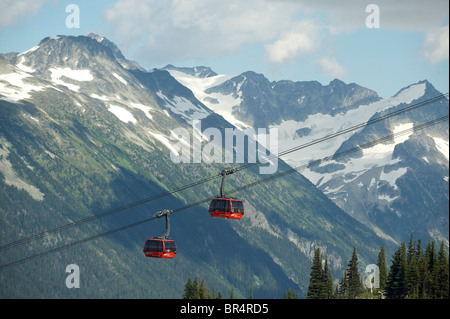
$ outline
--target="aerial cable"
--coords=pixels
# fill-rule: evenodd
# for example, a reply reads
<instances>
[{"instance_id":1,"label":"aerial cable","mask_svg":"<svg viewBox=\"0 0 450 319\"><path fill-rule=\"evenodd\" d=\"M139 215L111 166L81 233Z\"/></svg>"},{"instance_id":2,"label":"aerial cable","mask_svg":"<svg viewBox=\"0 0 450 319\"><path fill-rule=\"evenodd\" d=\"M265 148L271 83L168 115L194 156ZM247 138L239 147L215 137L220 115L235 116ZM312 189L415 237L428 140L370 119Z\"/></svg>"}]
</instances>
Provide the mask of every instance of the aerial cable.
<instances>
[{"instance_id":1,"label":"aerial cable","mask_svg":"<svg viewBox=\"0 0 450 319\"><path fill-rule=\"evenodd\" d=\"M355 147L336 153L330 156L324 157L322 159L311 161L307 163L297 167L289 169L283 172L278 173L249 184L243 186L227 192L230 193L239 192L241 191L272 180L304 169L312 167L317 166L323 163L340 158L359 151L362 149L369 148L381 143L390 141L394 138L399 137L404 135L408 135L434 125L440 124L449 120L449 115L447 115L437 119L409 128L367 143L355 146Z\"/></svg>"},{"instance_id":2,"label":"aerial cable","mask_svg":"<svg viewBox=\"0 0 450 319\"><path fill-rule=\"evenodd\" d=\"M273 154L266 159L267 161L276 157L281 157L283 156L325 141L348 133L385 120L401 114L424 106L431 103L436 102L440 100L449 96L449 92L446 93L415 104L409 106L405 108L400 109L391 113L386 114L370 120L366 122L355 125L337 132L314 140L292 148L284 151L277 154ZM236 169L239 171L240 170L246 169L252 166L261 164L260 160L253 163L248 163Z\"/></svg>"},{"instance_id":3,"label":"aerial cable","mask_svg":"<svg viewBox=\"0 0 450 319\"><path fill-rule=\"evenodd\" d=\"M138 201L109 210L103 212L98 214L54 228L10 243L0 246L0 251L10 248L42 238L52 234L60 232L83 224L115 213L129 209L160 198L176 193L181 191L214 180L222 175L218 174L217 175L206 178L181 187L171 190L149 197L143 199Z\"/></svg>"},{"instance_id":4,"label":"aerial cable","mask_svg":"<svg viewBox=\"0 0 450 319\"><path fill-rule=\"evenodd\" d=\"M336 153L318 160L312 161L300 166L278 173L243 186L239 187L227 192L229 194L242 191L258 185L287 175L296 172L299 170L319 165L322 163L342 157L359 151L362 149L372 147L378 144L391 141L392 139L400 136L407 135L444 122L449 120L449 115L447 115L436 119L404 130L378 139L364 144L358 145L350 149ZM38 254L26 257L0 266L0 271L29 261L82 244L115 233L146 223L150 222L161 217L155 216L118 228L102 233L68 244L42 252ZM208 202L214 197L210 197L171 211L171 215Z\"/></svg>"},{"instance_id":5,"label":"aerial cable","mask_svg":"<svg viewBox=\"0 0 450 319\"><path fill-rule=\"evenodd\" d=\"M0 251L39 239L83 224L106 216L126 210L175 193L206 183L222 176L223 177L222 173L218 174L175 189L171 190L122 206L73 222L24 238L18 240L4 245L0 246ZM395 116L418 108L442 99L448 97L449 93L445 93L426 100L376 118L329 135L317 139L281 152L278 154L272 154L267 160L277 157L281 157L288 154L311 146L348 133ZM241 171L256 165L260 165L261 161L257 161L254 163L249 163L234 169L234 172Z\"/></svg>"}]
</instances>

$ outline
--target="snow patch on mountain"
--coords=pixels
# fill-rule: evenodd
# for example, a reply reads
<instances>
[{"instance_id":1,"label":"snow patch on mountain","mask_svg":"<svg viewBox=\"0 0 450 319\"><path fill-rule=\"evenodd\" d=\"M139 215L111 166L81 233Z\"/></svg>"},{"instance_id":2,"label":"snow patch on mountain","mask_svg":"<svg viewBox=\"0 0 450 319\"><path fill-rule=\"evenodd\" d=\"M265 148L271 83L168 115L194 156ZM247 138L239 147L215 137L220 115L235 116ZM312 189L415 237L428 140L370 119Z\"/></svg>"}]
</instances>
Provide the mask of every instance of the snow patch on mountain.
<instances>
[{"instance_id":1,"label":"snow patch on mountain","mask_svg":"<svg viewBox=\"0 0 450 319\"><path fill-rule=\"evenodd\" d=\"M160 91L155 94L166 102L166 106L172 113L180 115L184 119L188 122L195 120L200 120L205 118L211 114L205 109L195 105L189 100L183 97L176 96L170 99L166 96Z\"/></svg>"},{"instance_id":2,"label":"snow patch on mountain","mask_svg":"<svg viewBox=\"0 0 450 319\"><path fill-rule=\"evenodd\" d=\"M109 101L109 98L105 96L100 96L96 94L94 94L94 93L90 95L91 98L98 99L102 101Z\"/></svg>"},{"instance_id":3,"label":"snow patch on mountain","mask_svg":"<svg viewBox=\"0 0 450 319\"><path fill-rule=\"evenodd\" d=\"M122 83L125 85L128 85L127 81L121 77L121 76L114 72L111 74Z\"/></svg>"},{"instance_id":4,"label":"snow patch on mountain","mask_svg":"<svg viewBox=\"0 0 450 319\"><path fill-rule=\"evenodd\" d=\"M394 127L393 134L395 135L394 140L396 145L399 144L406 142L410 137L413 133L413 129L414 125L413 123L407 123L405 124L401 124L397 126Z\"/></svg>"},{"instance_id":5,"label":"snow patch on mountain","mask_svg":"<svg viewBox=\"0 0 450 319\"><path fill-rule=\"evenodd\" d=\"M51 81L56 84L65 86L71 90L77 92L79 91L80 87L76 85L69 83L64 82L61 78L64 77L80 82L85 81L91 81L95 78L91 75L90 70L73 70L69 68L50 68L49 70L51 73Z\"/></svg>"},{"instance_id":6,"label":"snow patch on mountain","mask_svg":"<svg viewBox=\"0 0 450 319\"><path fill-rule=\"evenodd\" d=\"M378 144L370 148L362 149L363 156L357 158L353 158L344 164L334 160L323 163L318 167L323 167L331 164L340 165L341 168L332 173L318 173L308 169L301 172L315 184L319 187L325 184L329 181L337 176L343 176L343 183L349 183L355 180L371 168L397 164L401 160L397 158L393 158L393 154L396 146L405 142L412 134L412 123L406 123L394 127L393 133L397 134L402 132L406 133L394 139L394 143L386 144ZM385 180L396 189L395 181L407 172L407 170L403 168L398 170L387 173L382 171L379 177L380 180ZM340 190L339 189L325 190L326 195Z\"/></svg>"},{"instance_id":7,"label":"snow patch on mountain","mask_svg":"<svg viewBox=\"0 0 450 319\"><path fill-rule=\"evenodd\" d=\"M25 65L24 66L25 58L26 57L22 56L20 61L16 66L21 70L28 73L32 73L36 71L30 67L29 67Z\"/></svg>"},{"instance_id":8,"label":"snow patch on mountain","mask_svg":"<svg viewBox=\"0 0 450 319\"><path fill-rule=\"evenodd\" d=\"M111 112L120 120L125 123L127 123L131 122L135 124L137 121L134 117L132 113L122 107L114 105L109 105L111 106L107 109Z\"/></svg>"},{"instance_id":9,"label":"snow patch on mountain","mask_svg":"<svg viewBox=\"0 0 450 319\"><path fill-rule=\"evenodd\" d=\"M280 152L291 148L294 146L302 145L310 142L349 128L359 124L367 122L376 114L403 103L408 103L419 98L423 95L425 88L425 84L417 84L406 89L394 97L385 99L366 105L362 105L355 109L350 110L343 114L338 114L334 116L318 113L309 115L305 121L297 121L293 120L283 121L278 125L271 125L270 128L278 128L279 132L279 146ZM284 160L294 167L297 167L309 161L319 159L331 155L337 151L344 141L348 140L353 135L359 131L354 131L322 142L306 149L282 156ZM384 153L391 152L391 146L386 149L382 146L375 146L374 153L380 150ZM309 134L305 135L300 138L296 132L301 129L308 129ZM403 126L398 128L398 130L404 130ZM369 155L372 153L368 150ZM397 144L401 141L396 141Z\"/></svg>"},{"instance_id":10,"label":"snow patch on mountain","mask_svg":"<svg viewBox=\"0 0 450 319\"><path fill-rule=\"evenodd\" d=\"M52 73L52 80L59 80L62 76L78 81L91 81L95 78L91 75L90 70L73 70L69 68L50 68L50 72Z\"/></svg>"},{"instance_id":11,"label":"snow patch on mountain","mask_svg":"<svg viewBox=\"0 0 450 319\"><path fill-rule=\"evenodd\" d=\"M232 95L227 95L215 92L208 95L208 98L204 98L204 104L214 111L216 113L220 115L231 124L239 128L245 129L250 127L249 125L237 119L233 114L233 108L240 105L242 101L242 96L238 94L237 98Z\"/></svg>"},{"instance_id":12,"label":"snow patch on mountain","mask_svg":"<svg viewBox=\"0 0 450 319\"><path fill-rule=\"evenodd\" d=\"M425 94L426 88L426 83L421 83L410 86L409 88L408 88L399 92L399 93L391 99L399 103L396 104L398 104L404 103L408 104L421 97Z\"/></svg>"},{"instance_id":13,"label":"snow patch on mountain","mask_svg":"<svg viewBox=\"0 0 450 319\"><path fill-rule=\"evenodd\" d=\"M153 108L137 103L131 103L131 107L138 109L145 113L146 117L150 119L153 119L153 117L150 113L150 112L152 109Z\"/></svg>"},{"instance_id":14,"label":"snow patch on mountain","mask_svg":"<svg viewBox=\"0 0 450 319\"><path fill-rule=\"evenodd\" d=\"M238 94L237 96L221 94L216 92L212 93L206 93L207 89L220 85L237 76L235 75L219 75L202 78L176 70L169 70L167 71L180 83L190 89L196 98L216 113L220 115L231 124L237 127L248 128L249 125L239 120L232 114L233 110L233 107L241 105L242 100L242 96Z\"/></svg>"},{"instance_id":15,"label":"snow patch on mountain","mask_svg":"<svg viewBox=\"0 0 450 319\"><path fill-rule=\"evenodd\" d=\"M164 136L160 134L156 133L150 131L149 133L165 146L166 146L167 149L173 153L173 154L178 155L178 150L174 148L167 138Z\"/></svg>"},{"instance_id":16,"label":"snow patch on mountain","mask_svg":"<svg viewBox=\"0 0 450 319\"><path fill-rule=\"evenodd\" d=\"M37 50L39 47L39 45L35 46L17 55L20 56L25 55L32 52Z\"/></svg>"},{"instance_id":17,"label":"snow patch on mountain","mask_svg":"<svg viewBox=\"0 0 450 319\"><path fill-rule=\"evenodd\" d=\"M400 168L400 169L392 171L388 173L385 173L384 170L381 172L380 179L381 180L388 182L396 191L398 188L396 184L396 181L405 174L407 173L408 169L406 168Z\"/></svg>"},{"instance_id":18,"label":"snow patch on mountain","mask_svg":"<svg viewBox=\"0 0 450 319\"><path fill-rule=\"evenodd\" d=\"M446 157L447 161L449 160L449 141L444 141L446 140L437 137L433 137L437 150L441 153Z\"/></svg>"},{"instance_id":19,"label":"snow patch on mountain","mask_svg":"<svg viewBox=\"0 0 450 319\"><path fill-rule=\"evenodd\" d=\"M31 75L22 71L12 73L4 74L0 74L0 99L15 103L23 99L30 98L30 93L33 91L40 91L44 89L44 87L38 86L28 83L24 80L29 77L31 77Z\"/></svg>"},{"instance_id":20,"label":"snow patch on mountain","mask_svg":"<svg viewBox=\"0 0 450 319\"><path fill-rule=\"evenodd\" d=\"M167 70L176 80L191 90L198 99L202 102L202 97L205 98L208 94L204 93L207 89L219 85L236 76L237 75L218 75L210 77L202 78L198 77L185 73L181 71L173 70Z\"/></svg>"}]
</instances>

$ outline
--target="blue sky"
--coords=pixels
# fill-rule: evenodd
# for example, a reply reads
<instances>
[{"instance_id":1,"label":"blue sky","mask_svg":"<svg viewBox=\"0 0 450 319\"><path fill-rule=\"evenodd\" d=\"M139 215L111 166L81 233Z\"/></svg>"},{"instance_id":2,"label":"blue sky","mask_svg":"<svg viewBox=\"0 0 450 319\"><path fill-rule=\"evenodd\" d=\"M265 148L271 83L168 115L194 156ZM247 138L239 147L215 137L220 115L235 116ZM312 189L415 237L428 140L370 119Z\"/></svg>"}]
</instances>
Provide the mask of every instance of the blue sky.
<instances>
[{"instance_id":1,"label":"blue sky","mask_svg":"<svg viewBox=\"0 0 450 319\"><path fill-rule=\"evenodd\" d=\"M48 35L86 35L91 32L98 33L116 43L128 59L137 61L146 69L158 68L170 64L181 66L207 65L218 73L235 74L250 70L263 74L270 80L318 81L325 85L336 77L347 83L356 83L374 90L382 97L389 97L405 86L426 79L443 93L449 92L449 37L448 0L368 0L313 0L156 0L77 1L47 0L0 0L0 53L22 52L34 46ZM71 13L65 10L69 4L76 4L80 11L80 28L67 28L66 19ZM379 11L379 28L367 28L365 19L377 16L375 11L365 12L368 4L376 4Z\"/></svg>"}]
</instances>

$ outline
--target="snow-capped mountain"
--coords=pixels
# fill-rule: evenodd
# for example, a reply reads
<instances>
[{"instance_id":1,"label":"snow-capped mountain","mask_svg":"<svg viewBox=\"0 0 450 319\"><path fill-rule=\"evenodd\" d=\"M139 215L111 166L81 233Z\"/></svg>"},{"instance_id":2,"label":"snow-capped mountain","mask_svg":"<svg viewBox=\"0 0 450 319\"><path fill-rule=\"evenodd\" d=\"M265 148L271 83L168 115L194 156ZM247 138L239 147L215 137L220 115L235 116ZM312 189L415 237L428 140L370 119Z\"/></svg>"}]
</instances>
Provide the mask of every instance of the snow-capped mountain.
<instances>
[{"instance_id":1,"label":"snow-capped mountain","mask_svg":"<svg viewBox=\"0 0 450 319\"><path fill-rule=\"evenodd\" d=\"M144 70L138 63L127 60L113 42L92 33L88 36L49 36L26 52L0 54L0 225L0 246L119 207L175 189L181 190L117 213L92 220L88 223L46 236L0 252L0 296L6 298L68 297L99 298L179 298L182 294L187 277L201 276L213 287L225 293L233 285L236 297L246 297L251 288L256 297L280 298L285 290L293 289L304 295L308 284L311 260L317 247L327 254L330 267L336 274L341 274L354 245L358 244L359 256L364 263L374 263L379 246L387 243L368 228L344 212L300 174L284 176L282 182L273 181L258 183L247 189L241 187L262 179L257 168L252 167L227 178L226 190L242 188L237 196L243 199L246 207L245 218L235 223L210 218L206 203L185 210L171 217L171 237L177 241L178 256L168 264L146 259L141 248L147 238L160 235L164 228L162 221L140 224L161 209L176 209L218 195L220 180L210 180L229 164L220 163L174 163L169 155L174 149L174 130L180 128L194 139L192 121L201 119L204 126L224 130L240 124L250 126L248 122L233 111L231 101L241 98L213 91L219 85L230 85L234 76L220 76L207 67ZM67 265L74 263L80 266L85 287L71 292L65 287L63 275ZM117 229L122 230L49 255L46 251ZM30 256L32 260L5 268L3 266ZM187 188L182 187L206 179L210 182ZM287 170L289 166L280 159L279 170ZM268 117L253 116L255 123ZM355 108L350 99L344 107ZM242 105L241 113L252 113ZM41 253L42 258L33 259L33 255Z\"/></svg>"},{"instance_id":2,"label":"snow-capped mountain","mask_svg":"<svg viewBox=\"0 0 450 319\"><path fill-rule=\"evenodd\" d=\"M396 242L412 233L425 238L429 236L448 242L448 181L449 177L448 122L425 130L397 137L390 142L363 149L354 156L334 160L300 171L306 177L347 213L373 229L379 236ZM442 95L427 81L419 82L401 90L391 98L381 98L373 91L354 84L347 84L337 79L324 86L317 82L297 82L287 81L271 82L262 75L251 72L234 75L215 75L205 78L172 66L169 71L179 82L191 89L195 96L212 110L240 128L253 127L279 128L279 152L316 140L403 108ZM282 157L291 167L297 167L388 135L399 133L420 124L448 114L448 99L444 98L438 101L399 115L377 124L344 134Z\"/></svg>"}]
</instances>

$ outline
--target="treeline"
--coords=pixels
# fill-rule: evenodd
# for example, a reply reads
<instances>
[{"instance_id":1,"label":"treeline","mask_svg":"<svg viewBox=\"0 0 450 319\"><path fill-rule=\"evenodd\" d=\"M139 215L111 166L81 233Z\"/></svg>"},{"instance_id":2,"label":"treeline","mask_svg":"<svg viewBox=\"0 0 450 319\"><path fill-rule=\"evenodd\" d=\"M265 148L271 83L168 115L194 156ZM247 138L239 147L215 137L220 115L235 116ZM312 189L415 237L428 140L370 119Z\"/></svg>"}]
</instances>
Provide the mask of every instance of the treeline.
<instances>
[{"instance_id":1,"label":"treeline","mask_svg":"<svg viewBox=\"0 0 450 319\"><path fill-rule=\"evenodd\" d=\"M207 289L205 281L202 277L200 284L198 279L196 276L193 281L189 276L185 285L184 292L182 296L183 299L222 299L224 298L221 292L219 290L217 294L213 288L212 291L208 288ZM298 299L298 295L296 291L290 289L284 292L283 299ZM229 299L234 299L234 288L232 285L229 297ZM249 296L248 299L253 299L253 288L250 288Z\"/></svg>"},{"instance_id":2,"label":"treeline","mask_svg":"<svg viewBox=\"0 0 450 319\"><path fill-rule=\"evenodd\" d=\"M371 276L364 275L364 270L360 273L357 249L353 248L352 255L339 282L334 282L328 261L328 257L321 254L320 250L316 248L311 269L310 279L306 299L351 299L374 298L403 299L449 299L449 258L442 241L437 251L436 240L429 240L425 248L421 240L415 241L412 236L407 247L404 241L393 254L390 267L387 266L385 248L381 247L379 252L376 266ZM211 290L207 288L204 278L200 282L196 276L193 281L189 276L184 288L183 299L213 299L234 298L234 287L231 287L230 294L224 297L220 291ZM296 291L290 289L282 295L284 299L299 299ZM250 287L249 299L253 299L253 289Z\"/></svg>"},{"instance_id":3,"label":"treeline","mask_svg":"<svg viewBox=\"0 0 450 319\"><path fill-rule=\"evenodd\" d=\"M214 287L211 292L206 286L205 280L202 277L200 284L198 279L196 276L193 281L189 276L185 285L184 292L182 299L224 299L222 294L219 290L216 294ZM229 294L229 299L234 299L234 287L231 287L230 296ZM249 299L253 299L253 293L251 287L250 292Z\"/></svg>"},{"instance_id":4,"label":"treeline","mask_svg":"<svg viewBox=\"0 0 450 319\"><path fill-rule=\"evenodd\" d=\"M436 242L429 240L424 250L422 240L415 241L412 235L407 248L403 241L392 257L391 264L388 271L384 247L381 247L373 274L369 277L360 275L356 247L354 247L351 259L339 283L334 286L332 276L328 266L327 255L324 262L319 248L315 252L307 295L308 299L332 299L377 298L400 299L449 299L449 265L448 256L442 241L438 253L436 249Z\"/></svg>"}]
</instances>

